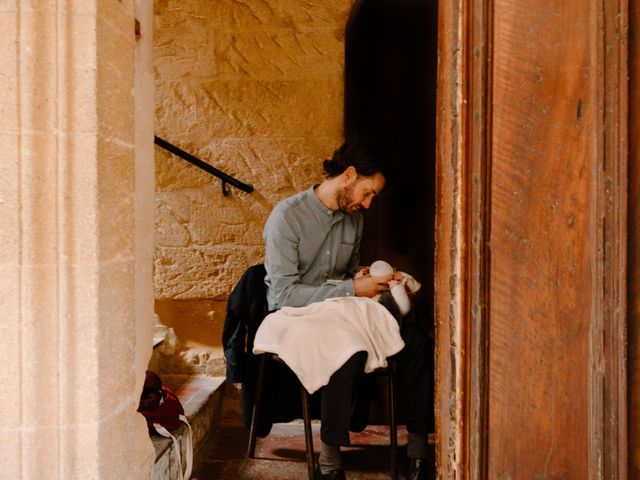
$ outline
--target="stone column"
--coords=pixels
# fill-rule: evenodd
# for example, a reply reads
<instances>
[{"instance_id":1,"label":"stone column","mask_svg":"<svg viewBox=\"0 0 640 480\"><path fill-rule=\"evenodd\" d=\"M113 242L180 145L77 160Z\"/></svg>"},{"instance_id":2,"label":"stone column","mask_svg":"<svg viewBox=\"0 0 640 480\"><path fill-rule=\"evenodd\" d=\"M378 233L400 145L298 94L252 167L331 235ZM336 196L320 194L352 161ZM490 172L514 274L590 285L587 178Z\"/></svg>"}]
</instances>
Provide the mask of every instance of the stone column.
<instances>
[{"instance_id":1,"label":"stone column","mask_svg":"<svg viewBox=\"0 0 640 480\"><path fill-rule=\"evenodd\" d=\"M134 0L134 10L137 23L137 38L135 50L135 146L135 252L136 264L135 291L136 339L136 372L145 371L151 355L152 345L149 339L153 337L154 290L153 279L153 267L155 216L155 169L154 132L155 84L153 68L153 0ZM136 391L141 391L144 380L144 376L138 376Z\"/></svg>"},{"instance_id":2,"label":"stone column","mask_svg":"<svg viewBox=\"0 0 640 480\"><path fill-rule=\"evenodd\" d=\"M0 426L0 478L15 479L149 479L154 456L143 419L136 412L144 366L143 357L149 353L150 329L144 323L152 321L152 311L145 319L143 276L135 277L144 262L136 256L144 250L136 240L136 217L154 214L136 195L135 161L144 149L136 146L134 103L135 37L133 0L14 0L0 3L0 57L2 61L0 108L0 208L0 340L0 411L4 412Z\"/></svg>"}]
</instances>

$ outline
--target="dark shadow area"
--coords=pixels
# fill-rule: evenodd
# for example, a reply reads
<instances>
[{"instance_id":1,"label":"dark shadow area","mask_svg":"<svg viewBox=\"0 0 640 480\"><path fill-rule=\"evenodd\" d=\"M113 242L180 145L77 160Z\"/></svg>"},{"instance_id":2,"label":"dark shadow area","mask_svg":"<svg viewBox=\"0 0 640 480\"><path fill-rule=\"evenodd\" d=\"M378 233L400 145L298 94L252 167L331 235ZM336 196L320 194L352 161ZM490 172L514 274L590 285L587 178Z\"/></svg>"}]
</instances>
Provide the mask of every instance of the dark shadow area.
<instances>
[{"instance_id":1,"label":"dark shadow area","mask_svg":"<svg viewBox=\"0 0 640 480\"><path fill-rule=\"evenodd\" d=\"M395 180L367 213L361 263L368 264L377 259L384 259L399 269L412 275L422 283L423 289L416 306L421 324L431 331L433 322L434 233L435 211L435 134L437 43L437 0L360 0L354 5L347 24L345 54L345 139L350 142L382 143L388 150L390 164Z\"/></svg>"},{"instance_id":2,"label":"dark shadow area","mask_svg":"<svg viewBox=\"0 0 640 480\"><path fill-rule=\"evenodd\" d=\"M345 136L346 142L361 142L382 145L387 152L392 177L387 189L366 213L365 230L361 251L361 264L366 265L378 259L386 260L399 270L409 273L422 283L422 289L415 302L415 320L433 336L434 298L436 104L438 0L358 0L352 9L346 29L345 62ZM371 421L376 422L384 418L386 400L372 404ZM430 475L435 479L435 461ZM403 423L403 413L399 411L399 422ZM433 369L433 358L428 361Z\"/></svg>"}]
</instances>

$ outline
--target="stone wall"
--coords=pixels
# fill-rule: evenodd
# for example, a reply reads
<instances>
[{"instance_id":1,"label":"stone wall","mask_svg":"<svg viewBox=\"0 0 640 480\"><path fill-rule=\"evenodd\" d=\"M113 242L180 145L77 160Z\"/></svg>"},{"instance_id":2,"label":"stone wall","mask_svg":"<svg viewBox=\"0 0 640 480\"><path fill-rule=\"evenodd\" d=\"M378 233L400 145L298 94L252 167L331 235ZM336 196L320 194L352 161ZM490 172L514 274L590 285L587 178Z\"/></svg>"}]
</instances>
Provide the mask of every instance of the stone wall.
<instances>
[{"instance_id":1,"label":"stone wall","mask_svg":"<svg viewBox=\"0 0 640 480\"><path fill-rule=\"evenodd\" d=\"M154 216L149 200L136 198L136 187L146 179L135 176L135 162L144 151L136 147L136 123L151 124L150 105L141 105L140 115L135 115L136 68L137 54L134 18L136 13L147 26L151 21L151 2L143 0L44 0L37 2L5 1L0 12L0 56L4 67L2 76L3 94L0 98L0 141L3 157L0 167L0 204L4 210L0 220L0 411L4 412L0 430L0 479L149 479L155 456L143 417L137 412L145 365L151 352L153 314L150 295L150 266L145 267L149 275L136 276L145 259L136 257L150 239L136 238L145 230L136 228L136 219ZM151 43L151 30L146 28L143 41ZM151 136L142 141L150 146Z\"/></svg>"},{"instance_id":2,"label":"stone wall","mask_svg":"<svg viewBox=\"0 0 640 480\"><path fill-rule=\"evenodd\" d=\"M255 192L248 194L232 188L229 197L222 196L221 181L156 147L157 176L154 275L156 307L162 322L175 328L178 336L193 340L191 320L204 330L206 325L221 324L227 295L247 267L263 260L262 228L271 209L281 199L307 187L321 178L321 160L328 157L342 141L344 25L352 2L348 0L311 1L283 0L272 1L204 0L185 2L177 0L155 0L155 13L156 134L220 169L255 187ZM204 333L199 342L205 349L219 343L219 334ZM193 319L194 308L208 318Z\"/></svg>"}]
</instances>

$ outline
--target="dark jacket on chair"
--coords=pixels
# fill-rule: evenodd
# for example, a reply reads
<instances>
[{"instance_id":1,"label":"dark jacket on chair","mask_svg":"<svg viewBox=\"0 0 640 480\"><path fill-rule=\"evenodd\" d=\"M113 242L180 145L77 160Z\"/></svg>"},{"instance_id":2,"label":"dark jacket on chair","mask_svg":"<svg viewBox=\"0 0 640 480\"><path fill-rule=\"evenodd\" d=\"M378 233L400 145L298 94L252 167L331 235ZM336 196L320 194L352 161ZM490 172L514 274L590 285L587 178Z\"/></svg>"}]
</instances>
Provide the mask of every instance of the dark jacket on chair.
<instances>
[{"instance_id":1,"label":"dark jacket on chair","mask_svg":"<svg viewBox=\"0 0 640 480\"><path fill-rule=\"evenodd\" d=\"M222 340L226 362L226 375L228 383L242 383L243 421L246 428L250 429L260 359L252 353L254 338L257 330L267 313L266 286L264 279L266 272L263 264L259 264L248 268L232 291L228 300ZM296 377L287 367L276 362L269 361L265 373L265 383L268 387L264 389L261 420L257 430L257 435L262 438L269 433L273 422L289 421L301 417L301 410L299 389Z\"/></svg>"},{"instance_id":2,"label":"dark jacket on chair","mask_svg":"<svg viewBox=\"0 0 640 480\"><path fill-rule=\"evenodd\" d=\"M226 317L223 330L222 340L226 362L226 378L229 383L243 383L246 378L246 366L247 358L252 355L253 341L256 331L266 314L267 305L266 300L266 285L264 281L266 273L264 265L260 264L251 267L245 272L231 293L227 302Z\"/></svg>"}]
</instances>

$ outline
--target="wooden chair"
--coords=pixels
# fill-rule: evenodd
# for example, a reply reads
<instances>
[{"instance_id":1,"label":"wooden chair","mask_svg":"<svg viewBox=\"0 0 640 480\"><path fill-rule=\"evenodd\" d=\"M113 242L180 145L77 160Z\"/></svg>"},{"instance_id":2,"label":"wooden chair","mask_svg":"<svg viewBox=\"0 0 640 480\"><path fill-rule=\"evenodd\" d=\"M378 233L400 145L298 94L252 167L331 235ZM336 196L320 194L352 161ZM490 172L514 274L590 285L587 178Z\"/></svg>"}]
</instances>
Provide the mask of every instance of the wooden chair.
<instances>
[{"instance_id":1,"label":"wooden chair","mask_svg":"<svg viewBox=\"0 0 640 480\"><path fill-rule=\"evenodd\" d=\"M396 363L392 359L386 368L378 369L370 374L388 377L389 407L390 431L390 464L391 478L397 480L398 476L397 459L397 432L396 409L395 380ZM264 388L265 366L268 356L284 364L277 355L269 354L262 354L260 359L255 398L248 445L247 456L253 459L255 455L257 425L260 417L262 393ZM309 402L309 395L305 388L300 384L306 452L306 458L309 480L314 480L315 464L315 459L311 426L311 418Z\"/></svg>"}]
</instances>

